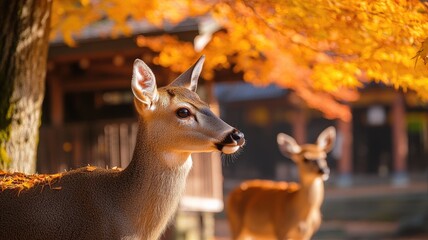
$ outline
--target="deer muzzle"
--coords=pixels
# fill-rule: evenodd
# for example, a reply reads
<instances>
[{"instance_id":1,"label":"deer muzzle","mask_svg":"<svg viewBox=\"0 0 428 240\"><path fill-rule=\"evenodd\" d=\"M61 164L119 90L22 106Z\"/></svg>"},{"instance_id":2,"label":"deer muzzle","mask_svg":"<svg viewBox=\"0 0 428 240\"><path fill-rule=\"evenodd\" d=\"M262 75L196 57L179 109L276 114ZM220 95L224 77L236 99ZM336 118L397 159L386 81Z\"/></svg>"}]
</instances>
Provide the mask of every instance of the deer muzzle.
<instances>
[{"instance_id":1,"label":"deer muzzle","mask_svg":"<svg viewBox=\"0 0 428 240\"><path fill-rule=\"evenodd\" d=\"M225 138L221 143L216 144L217 148L222 152L226 154L230 154L234 153L241 147L245 144L245 140L244 135L243 133L236 129L233 129Z\"/></svg>"},{"instance_id":2,"label":"deer muzzle","mask_svg":"<svg viewBox=\"0 0 428 240\"><path fill-rule=\"evenodd\" d=\"M322 167L324 168L320 168L319 171L319 172L322 176L322 178L324 181L328 180L330 172L330 169L327 167Z\"/></svg>"}]
</instances>

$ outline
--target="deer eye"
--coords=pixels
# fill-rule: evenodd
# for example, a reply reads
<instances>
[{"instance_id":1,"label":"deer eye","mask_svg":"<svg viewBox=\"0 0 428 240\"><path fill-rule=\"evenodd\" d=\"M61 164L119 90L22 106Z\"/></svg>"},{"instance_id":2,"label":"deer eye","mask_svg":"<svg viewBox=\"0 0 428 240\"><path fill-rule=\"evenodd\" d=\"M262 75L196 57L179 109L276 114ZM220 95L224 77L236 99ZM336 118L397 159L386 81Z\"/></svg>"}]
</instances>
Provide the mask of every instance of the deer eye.
<instances>
[{"instance_id":1,"label":"deer eye","mask_svg":"<svg viewBox=\"0 0 428 240\"><path fill-rule=\"evenodd\" d=\"M189 109L185 108L180 108L176 111L176 115L180 118L186 118L192 115L191 114L191 113Z\"/></svg>"}]
</instances>

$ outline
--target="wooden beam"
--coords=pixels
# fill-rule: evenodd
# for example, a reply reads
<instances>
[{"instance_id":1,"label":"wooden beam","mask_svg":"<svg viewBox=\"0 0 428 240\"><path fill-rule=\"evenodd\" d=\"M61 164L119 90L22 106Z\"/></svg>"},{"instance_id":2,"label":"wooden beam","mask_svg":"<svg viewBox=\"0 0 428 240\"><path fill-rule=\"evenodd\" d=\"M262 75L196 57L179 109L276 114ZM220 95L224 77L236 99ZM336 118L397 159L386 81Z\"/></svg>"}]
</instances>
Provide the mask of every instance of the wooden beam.
<instances>
[{"instance_id":1,"label":"wooden beam","mask_svg":"<svg viewBox=\"0 0 428 240\"><path fill-rule=\"evenodd\" d=\"M141 55L147 53L153 53L150 49L137 46L135 39L139 34L134 36L111 39L113 38L101 38L85 40L81 40L76 47L70 47L63 43L55 43L50 45L48 59L57 62L77 61L83 57L98 58L105 58L109 56L114 56L115 54L132 55ZM193 40L198 34L197 25L194 29L190 29L179 32L175 32L172 34L185 41ZM162 31L156 31L149 33L142 34L147 37L152 36L158 36L167 32Z\"/></svg>"},{"instance_id":2,"label":"wooden beam","mask_svg":"<svg viewBox=\"0 0 428 240\"><path fill-rule=\"evenodd\" d=\"M87 91L104 90L131 89L131 83L130 76L120 78L108 78L99 80L95 80L86 77L82 79L80 77L78 81L64 81L62 85L64 92L78 92Z\"/></svg>"}]
</instances>

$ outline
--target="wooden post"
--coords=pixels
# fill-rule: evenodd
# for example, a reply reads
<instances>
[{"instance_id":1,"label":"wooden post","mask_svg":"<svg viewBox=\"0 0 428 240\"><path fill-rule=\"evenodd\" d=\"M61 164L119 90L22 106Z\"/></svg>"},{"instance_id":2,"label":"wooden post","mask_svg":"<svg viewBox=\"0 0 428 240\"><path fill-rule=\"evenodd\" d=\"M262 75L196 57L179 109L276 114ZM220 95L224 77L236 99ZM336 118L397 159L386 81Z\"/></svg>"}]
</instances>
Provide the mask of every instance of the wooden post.
<instances>
[{"instance_id":1,"label":"wooden post","mask_svg":"<svg viewBox=\"0 0 428 240\"><path fill-rule=\"evenodd\" d=\"M404 98L402 93L396 93L395 99L394 99L392 107L392 126L393 162L394 174L392 183L395 185L405 185L408 183L407 172L407 163L408 145L408 141L406 125L405 113L405 109Z\"/></svg>"},{"instance_id":2,"label":"wooden post","mask_svg":"<svg viewBox=\"0 0 428 240\"><path fill-rule=\"evenodd\" d=\"M338 168L339 174L338 185L344 187L352 185L352 163L353 165L352 156L353 137L352 124L352 119L348 122L343 121L338 119L337 126L338 130L337 145L339 151L338 158L339 162L338 163Z\"/></svg>"},{"instance_id":3,"label":"wooden post","mask_svg":"<svg viewBox=\"0 0 428 240\"><path fill-rule=\"evenodd\" d=\"M64 122L64 103L63 99L64 94L63 89L60 78L58 72L50 70L48 75L46 79L48 84L48 92L50 99L50 120L53 127L50 131L50 141L54 141L55 138L58 141L64 141L64 134L60 133ZM65 168L62 168L62 164L57 164L59 160L60 156L64 156L63 147L59 148L53 148L47 151L51 152L51 155L48 168L50 169L50 172L56 172L59 170L61 171ZM50 62L48 65L48 70L50 66L52 69L53 63ZM58 166L61 165L61 167L57 169L51 166ZM57 143L56 146L63 146L64 143L59 144ZM65 159L60 159L63 161Z\"/></svg>"},{"instance_id":4,"label":"wooden post","mask_svg":"<svg viewBox=\"0 0 428 240\"><path fill-rule=\"evenodd\" d=\"M53 126L57 127L61 126L64 122L64 115L63 90L61 84L61 80L52 72L48 79L49 84L50 104L51 111L50 112L50 116L52 123Z\"/></svg>"},{"instance_id":5,"label":"wooden post","mask_svg":"<svg viewBox=\"0 0 428 240\"><path fill-rule=\"evenodd\" d=\"M307 119L306 112L303 106L299 106L299 107L295 113L295 117L294 115L292 126L293 124L293 136L296 141L298 144L302 144L306 143L306 131Z\"/></svg>"}]
</instances>

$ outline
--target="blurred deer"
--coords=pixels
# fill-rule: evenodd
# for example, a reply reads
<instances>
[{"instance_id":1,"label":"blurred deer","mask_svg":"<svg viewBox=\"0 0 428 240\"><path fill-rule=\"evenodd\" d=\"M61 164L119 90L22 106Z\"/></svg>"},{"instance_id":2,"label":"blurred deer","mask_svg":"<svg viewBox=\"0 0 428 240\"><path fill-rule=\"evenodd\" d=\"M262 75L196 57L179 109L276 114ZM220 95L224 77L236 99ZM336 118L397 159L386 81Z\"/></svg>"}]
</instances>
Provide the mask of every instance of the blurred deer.
<instances>
[{"instance_id":1,"label":"blurred deer","mask_svg":"<svg viewBox=\"0 0 428 240\"><path fill-rule=\"evenodd\" d=\"M196 152L222 151L227 154L231 154L238 150L245 142L243 134L220 119L210 110L208 105L195 93L204 58L202 56L195 64L165 88L157 88L154 74L144 62L138 59L133 63L132 90L135 97L134 101L139 117L139 127L136 144L132 160L127 168L122 171L115 169L100 169L93 167L86 167L55 175L38 175L26 176L22 174L1 173L0 181L8 179L18 185L14 187L3 183L0 189L0 239L136 239L151 240L159 238L176 210L185 186L186 178L192 165L190 154Z\"/></svg>"},{"instance_id":2,"label":"blurred deer","mask_svg":"<svg viewBox=\"0 0 428 240\"><path fill-rule=\"evenodd\" d=\"M335 131L334 127L329 127L320 134L315 144L298 145L292 137L282 133L278 134L277 141L282 154L292 159L297 165L300 178L300 183L277 182L265 180L252 180L244 182L230 193L227 204L228 216L233 239L274 239L283 240L287 239L300 240L310 239L314 232L318 230L321 223L320 207L324 197L324 186L323 181L329 178L329 169L326 162L326 154L332 149L335 139Z\"/></svg>"}]
</instances>

